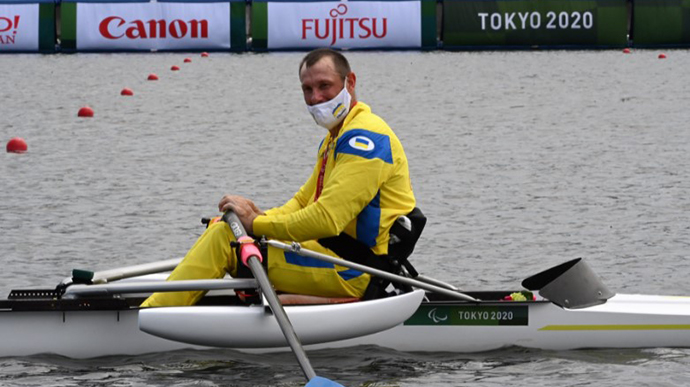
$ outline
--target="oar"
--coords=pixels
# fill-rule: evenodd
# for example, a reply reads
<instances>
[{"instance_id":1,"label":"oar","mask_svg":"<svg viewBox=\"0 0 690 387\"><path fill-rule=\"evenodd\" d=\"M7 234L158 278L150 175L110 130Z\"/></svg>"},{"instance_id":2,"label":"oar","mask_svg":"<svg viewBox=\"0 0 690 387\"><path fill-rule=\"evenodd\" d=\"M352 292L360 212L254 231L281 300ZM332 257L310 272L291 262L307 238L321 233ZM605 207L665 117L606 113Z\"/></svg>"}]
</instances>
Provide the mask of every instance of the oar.
<instances>
[{"instance_id":1,"label":"oar","mask_svg":"<svg viewBox=\"0 0 690 387\"><path fill-rule=\"evenodd\" d=\"M214 290L255 288L259 285L255 279L208 279L204 280L155 281L141 281L129 283L97 284L91 285L75 284L66 288L63 298L71 298L87 296L110 296L120 294L159 292L172 292L198 290Z\"/></svg>"},{"instance_id":2,"label":"oar","mask_svg":"<svg viewBox=\"0 0 690 387\"><path fill-rule=\"evenodd\" d=\"M259 286L271 309L308 382L305 387L342 387L342 385L325 378L317 377L288 317L283 308L261 264L261 254L253 239L247 235L245 230L236 214L231 211L224 213L223 219L230 227L237 241L240 245L240 256L238 257L243 263L249 267L259 284Z\"/></svg>"},{"instance_id":3,"label":"oar","mask_svg":"<svg viewBox=\"0 0 690 387\"><path fill-rule=\"evenodd\" d=\"M310 250L302 248L300 244L295 242L289 245L275 240L268 240L265 242L269 245L289 252L293 252L303 256L314 258L337 265L346 267L373 275L395 282L412 286L454 298L468 301L479 302L479 300L463 293L416 280L366 266L342 259L337 258Z\"/></svg>"},{"instance_id":4,"label":"oar","mask_svg":"<svg viewBox=\"0 0 690 387\"><path fill-rule=\"evenodd\" d=\"M124 279L173 270L182 260L182 258L176 258L165 260L111 269L96 272L78 269L74 269L72 276L67 278L62 281L63 284L71 284L73 280L79 284L80 279L84 283L102 284Z\"/></svg>"}]
</instances>

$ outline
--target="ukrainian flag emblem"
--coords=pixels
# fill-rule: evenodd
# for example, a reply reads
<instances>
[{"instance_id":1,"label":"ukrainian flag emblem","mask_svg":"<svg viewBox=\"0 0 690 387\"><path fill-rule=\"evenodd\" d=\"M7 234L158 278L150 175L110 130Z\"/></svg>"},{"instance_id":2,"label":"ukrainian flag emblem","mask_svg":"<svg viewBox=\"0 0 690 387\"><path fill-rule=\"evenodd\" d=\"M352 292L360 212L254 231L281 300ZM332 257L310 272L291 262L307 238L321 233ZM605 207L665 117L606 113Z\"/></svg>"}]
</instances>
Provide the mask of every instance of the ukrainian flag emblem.
<instances>
[{"instance_id":1,"label":"ukrainian flag emblem","mask_svg":"<svg viewBox=\"0 0 690 387\"><path fill-rule=\"evenodd\" d=\"M349 144L352 148L362 151L369 151L374 150L375 146L373 141L367 137L363 136L356 136L350 139Z\"/></svg>"},{"instance_id":2,"label":"ukrainian flag emblem","mask_svg":"<svg viewBox=\"0 0 690 387\"><path fill-rule=\"evenodd\" d=\"M341 103L340 103L333 109L332 113L333 117L338 118L342 113L345 109L345 105Z\"/></svg>"}]
</instances>

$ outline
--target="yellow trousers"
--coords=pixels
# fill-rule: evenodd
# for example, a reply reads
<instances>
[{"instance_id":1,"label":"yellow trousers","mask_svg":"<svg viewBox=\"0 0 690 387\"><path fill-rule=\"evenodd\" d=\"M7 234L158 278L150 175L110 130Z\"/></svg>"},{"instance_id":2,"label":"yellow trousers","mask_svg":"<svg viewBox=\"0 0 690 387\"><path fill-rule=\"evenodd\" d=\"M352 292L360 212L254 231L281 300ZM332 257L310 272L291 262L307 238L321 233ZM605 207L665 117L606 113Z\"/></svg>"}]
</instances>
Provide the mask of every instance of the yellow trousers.
<instances>
[{"instance_id":1,"label":"yellow trousers","mask_svg":"<svg viewBox=\"0 0 690 387\"><path fill-rule=\"evenodd\" d=\"M368 274L288 252L268 246L268 276L276 291L290 293L330 297L362 297L371 277ZM238 264L242 264L237 258L235 250L229 245L235 239L227 223L219 222L209 226L192 247L182 261L168 277L168 281L181 280L223 278L226 273L236 277ZM183 292L171 292L155 293L142 303L141 307L166 306L180 306L193 305L205 295L206 291L187 291ZM338 257L330 250L325 248L315 241L301 243L303 248Z\"/></svg>"}]
</instances>

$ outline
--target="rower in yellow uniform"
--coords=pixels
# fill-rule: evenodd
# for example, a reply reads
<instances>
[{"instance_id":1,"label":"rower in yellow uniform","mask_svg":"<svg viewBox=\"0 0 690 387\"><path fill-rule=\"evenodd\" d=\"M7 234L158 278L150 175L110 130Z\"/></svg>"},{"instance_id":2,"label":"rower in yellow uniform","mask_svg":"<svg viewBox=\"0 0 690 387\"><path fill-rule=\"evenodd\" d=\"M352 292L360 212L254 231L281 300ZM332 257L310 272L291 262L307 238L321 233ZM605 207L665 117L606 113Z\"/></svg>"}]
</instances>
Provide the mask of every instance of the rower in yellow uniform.
<instances>
[{"instance_id":1,"label":"rower in yellow uniform","mask_svg":"<svg viewBox=\"0 0 690 387\"><path fill-rule=\"evenodd\" d=\"M415 198L412 190L407 159L400 141L384 120L372 113L368 105L357 101L355 91L357 79L345 57L338 52L328 49L318 49L306 54L299 66L299 78L307 107L317 124L329 130L319 147L313 172L308 180L290 200L282 206L262 212L250 199L234 195L224 195L218 206L221 212L232 210L237 214L248 233L273 239L300 242L304 248L334 256L344 248L378 257L388 255L391 227L399 217L410 213L415 207ZM267 261L268 277L277 291L328 297L363 297L371 279L368 274L269 247ZM167 280L222 278L227 273L237 277L240 262L230 244L235 238L225 221L211 224L171 274ZM203 291L154 293L141 306L193 305L204 295Z\"/></svg>"}]
</instances>

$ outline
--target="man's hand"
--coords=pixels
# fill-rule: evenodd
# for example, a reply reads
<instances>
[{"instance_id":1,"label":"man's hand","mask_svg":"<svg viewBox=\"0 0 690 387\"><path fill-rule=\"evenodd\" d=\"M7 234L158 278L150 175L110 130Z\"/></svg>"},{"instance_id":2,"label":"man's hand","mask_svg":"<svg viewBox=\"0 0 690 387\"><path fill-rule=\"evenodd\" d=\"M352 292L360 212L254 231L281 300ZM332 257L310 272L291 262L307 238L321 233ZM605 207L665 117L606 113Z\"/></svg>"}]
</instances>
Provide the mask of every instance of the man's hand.
<instances>
[{"instance_id":1,"label":"man's hand","mask_svg":"<svg viewBox=\"0 0 690 387\"><path fill-rule=\"evenodd\" d=\"M225 212L231 210L236 214L242 223L247 233L253 234L253 221L258 215L262 215L263 213L252 201L243 197L235 195L224 195L220 201L218 207L221 212Z\"/></svg>"}]
</instances>

